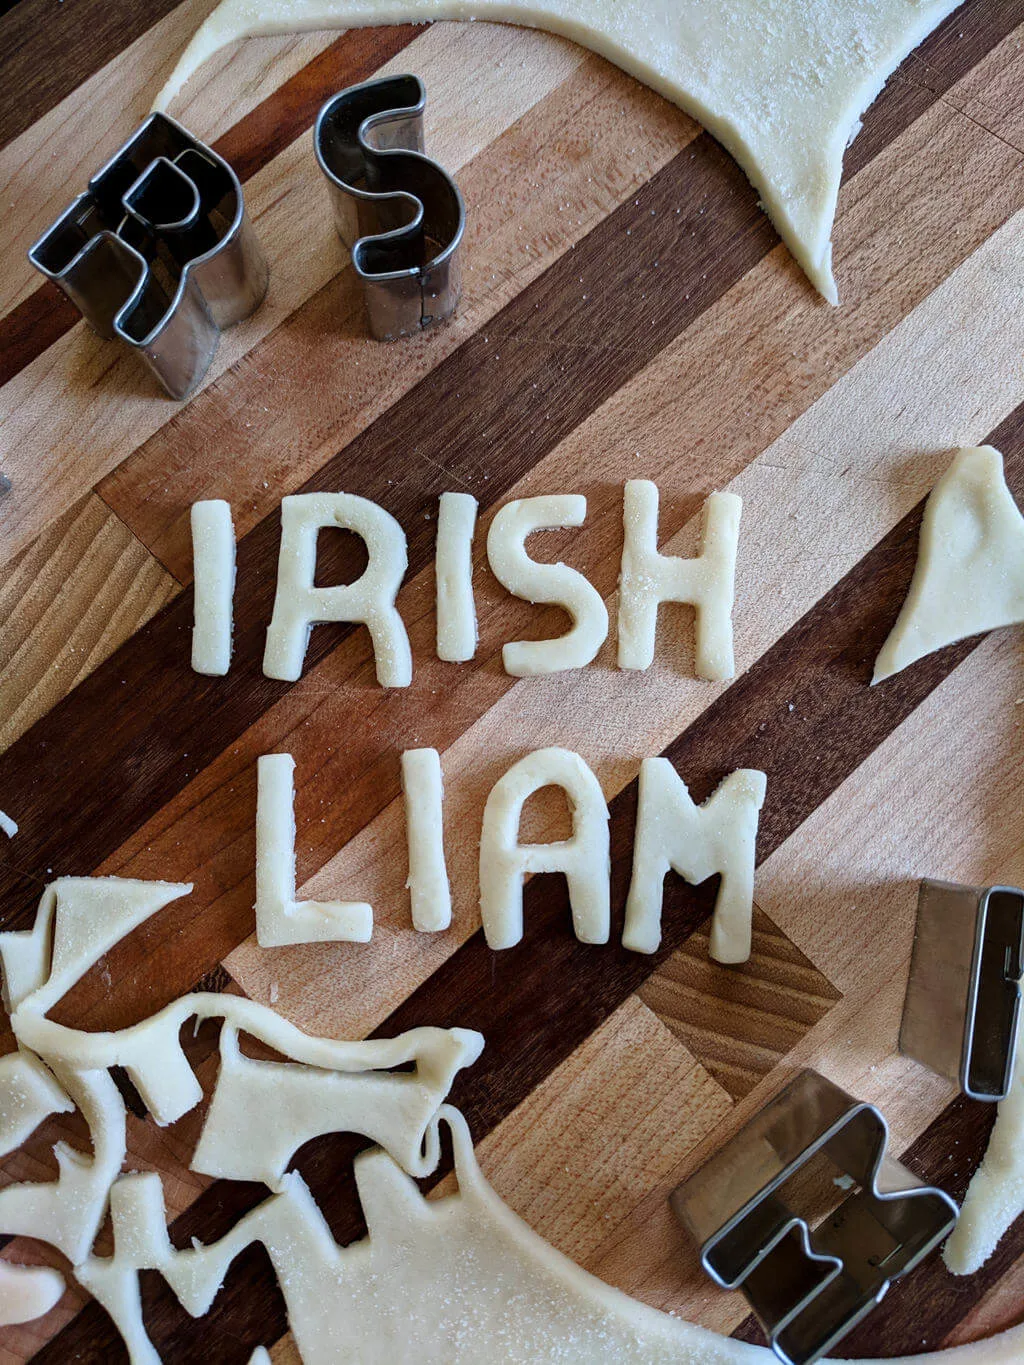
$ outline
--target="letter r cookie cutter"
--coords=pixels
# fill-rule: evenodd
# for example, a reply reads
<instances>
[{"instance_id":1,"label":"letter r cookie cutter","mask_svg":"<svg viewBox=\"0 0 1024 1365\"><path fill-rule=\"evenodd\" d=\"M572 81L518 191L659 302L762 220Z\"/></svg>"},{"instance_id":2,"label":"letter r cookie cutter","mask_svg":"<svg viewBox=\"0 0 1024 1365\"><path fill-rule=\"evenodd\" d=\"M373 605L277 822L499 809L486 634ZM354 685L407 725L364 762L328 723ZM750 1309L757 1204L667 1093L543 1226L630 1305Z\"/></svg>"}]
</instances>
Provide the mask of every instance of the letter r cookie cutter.
<instances>
[{"instance_id":1,"label":"letter r cookie cutter","mask_svg":"<svg viewBox=\"0 0 1024 1365\"><path fill-rule=\"evenodd\" d=\"M805 1070L669 1197L673 1211L698 1244L703 1268L721 1287L741 1289L761 1323L777 1356L787 1365L810 1365L831 1349L878 1304L893 1280L911 1270L953 1229L960 1211L945 1192L926 1185L886 1153L889 1130L881 1113L813 1071Z\"/></svg>"},{"instance_id":2,"label":"letter r cookie cutter","mask_svg":"<svg viewBox=\"0 0 1024 1365\"><path fill-rule=\"evenodd\" d=\"M925 879L920 884L913 951L899 1039L900 1051L959 1084L964 1094L975 1100L997 1101L1006 1097L1011 1086L1021 1026L1021 977L1024 966L1024 892L1011 886L969 887Z\"/></svg>"},{"instance_id":3,"label":"letter r cookie cutter","mask_svg":"<svg viewBox=\"0 0 1024 1365\"><path fill-rule=\"evenodd\" d=\"M119 339L139 352L171 397L183 399L198 385L210 364L222 330L246 318L262 302L268 283L268 268L246 213L240 183L227 162L167 115L154 112L89 182L88 187L28 251L32 265L61 288L97 333L107 339Z\"/></svg>"},{"instance_id":4,"label":"letter r cookie cutter","mask_svg":"<svg viewBox=\"0 0 1024 1365\"><path fill-rule=\"evenodd\" d=\"M450 175L424 153L423 115L426 99L423 83L414 74L377 79L343 91L323 105L314 128L316 158L328 182L337 235L351 252L353 265L363 287L372 336L380 340L392 340L413 334L445 320L455 310L460 292L458 250L465 228L465 210L461 195Z\"/></svg>"}]
</instances>

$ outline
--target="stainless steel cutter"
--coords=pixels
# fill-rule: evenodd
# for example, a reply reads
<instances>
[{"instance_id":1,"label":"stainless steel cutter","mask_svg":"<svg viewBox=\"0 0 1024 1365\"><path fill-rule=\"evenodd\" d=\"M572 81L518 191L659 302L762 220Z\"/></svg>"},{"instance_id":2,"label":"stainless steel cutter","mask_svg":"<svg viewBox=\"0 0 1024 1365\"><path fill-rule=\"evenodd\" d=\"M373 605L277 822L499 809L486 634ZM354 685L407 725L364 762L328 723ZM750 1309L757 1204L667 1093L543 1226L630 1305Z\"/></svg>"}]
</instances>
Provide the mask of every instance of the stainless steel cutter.
<instances>
[{"instance_id":1,"label":"stainless steel cutter","mask_svg":"<svg viewBox=\"0 0 1024 1365\"><path fill-rule=\"evenodd\" d=\"M671 1207L698 1244L702 1266L718 1285L743 1291L779 1359L789 1365L809 1365L828 1352L879 1303L893 1280L913 1269L954 1227L959 1207L944 1191L927 1186L886 1153L888 1128L876 1107L859 1101L814 1071L805 1070L670 1197Z\"/></svg>"}]
</instances>

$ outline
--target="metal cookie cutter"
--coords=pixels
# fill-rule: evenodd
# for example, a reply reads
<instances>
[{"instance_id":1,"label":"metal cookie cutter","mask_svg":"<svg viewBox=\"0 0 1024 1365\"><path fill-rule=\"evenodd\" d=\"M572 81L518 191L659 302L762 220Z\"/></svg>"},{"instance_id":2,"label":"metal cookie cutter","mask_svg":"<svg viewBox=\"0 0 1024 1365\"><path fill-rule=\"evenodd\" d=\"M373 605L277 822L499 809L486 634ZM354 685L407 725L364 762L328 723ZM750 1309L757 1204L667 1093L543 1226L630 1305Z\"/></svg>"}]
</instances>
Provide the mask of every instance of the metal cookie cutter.
<instances>
[{"instance_id":1,"label":"metal cookie cutter","mask_svg":"<svg viewBox=\"0 0 1024 1365\"><path fill-rule=\"evenodd\" d=\"M974 1099L990 1101L1004 1099L1010 1089L1021 1023L1021 977L1024 965L1024 891L1009 887L980 888L923 880L919 892L916 929L899 1041L900 1050L959 1084L964 1094Z\"/></svg>"},{"instance_id":2,"label":"metal cookie cutter","mask_svg":"<svg viewBox=\"0 0 1024 1365\"><path fill-rule=\"evenodd\" d=\"M102 337L122 340L139 352L172 398L184 398L199 384L213 357L221 330L246 318L260 303L267 289L268 268L245 212L240 182L228 163L165 114L154 112L90 181L87 189L29 250L30 262L63 290Z\"/></svg>"},{"instance_id":3,"label":"metal cookie cutter","mask_svg":"<svg viewBox=\"0 0 1024 1365\"><path fill-rule=\"evenodd\" d=\"M446 319L455 309L460 293L458 249L465 227L465 209L459 190L448 174L424 153L423 114L426 97L422 82L414 75L382 78L349 88L328 101L320 111L314 131L315 154L329 184L335 224L341 240L350 249L354 267L363 285L371 331L379 341L408 336Z\"/></svg>"},{"instance_id":4,"label":"metal cookie cutter","mask_svg":"<svg viewBox=\"0 0 1024 1365\"><path fill-rule=\"evenodd\" d=\"M958 1207L943 1191L926 1186L886 1153L888 1128L876 1107L856 1100L814 1071L805 1070L670 1197L671 1208L699 1245L703 1268L721 1287L741 1289L761 1323L777 1356L788 1365L810 1365L833 1347L883 1298L891 1281L909 1271L953 1229Z\"/></svg>"}]
</instances>

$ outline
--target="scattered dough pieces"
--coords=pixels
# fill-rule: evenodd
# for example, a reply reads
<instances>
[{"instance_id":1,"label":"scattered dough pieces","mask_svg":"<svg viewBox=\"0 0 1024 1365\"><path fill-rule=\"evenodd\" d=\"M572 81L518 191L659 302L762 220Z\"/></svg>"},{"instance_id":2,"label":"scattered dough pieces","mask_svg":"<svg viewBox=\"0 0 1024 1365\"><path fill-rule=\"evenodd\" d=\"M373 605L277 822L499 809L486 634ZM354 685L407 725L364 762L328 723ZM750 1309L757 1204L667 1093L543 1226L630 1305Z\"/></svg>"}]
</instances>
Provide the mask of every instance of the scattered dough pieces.
<instances>
[{"instance_id":1,"label":"scattered dough pieces","mask_svg":"<svg viewBox=\"0 0 1024 1365\"><path fill-rule=\"evenodd\" d=\"M1002 455L991 446L961 449L929 496L924 512L917 560L909 592L895 624L876 661L872 683L880 682L930 653L962 639L1003 626L1024 622L1024 520L1004 480Z\"/></svg>"},{"instance_id":2,"label":"scattered dough pieces","mask_svg":"<svg viewBox=\"0 0 1024 1365\"><path fill-rule=\"evenodd\" d=\"M204 1127L191 1163L192 1170L214 1177L262 1182L276 1190L294 1153L309 1139L327 1133L358 1132L384 1148L412 1176L423 1176L436 1168L440 1157L434 1121L458 1071L478 1058L482 1047L481 1035L464 1030L423 1030L403 1036L417 1062L412 1072L323 1070L300 1064L260 1061L246 1057L240 1050L237 1029L225 1023L220 1040L220 1070Z\"/></svg>"},{"instance_id":3,"label":"scattered dough pieces","mask_svg":"<svg viewBox=\"0 0 1024 1365\"><path fill-rule=\"evenodd\" d=\"M968 1188L957 1225L943 1248L943 1258L951 1274L962 1275L974 1273L986 1262L1009 1227L1024 1210L1024 1046L1018 1049L1013 1086L1004 1100L999 1103L996 1120L985 1155Z\"/></svg>"},{"instance_id":4,"label":"scattered dough pieces","mask_svg":"<svg viewBox=\"0 0 1024 1365\"><path fill-rule=\"evenodd\" d=\"M177 1251L168 1242L159 1177L153 1174L123 1177L110 1193L115 1255L92 1258L75 1272L108 1310L129 1346L133 1365L158 1365L142 1321L138 1270L158 1268L187 1311L196 1317L209 1309L234 1258L256 1240L265 1246L285 1299L290 1326L304 1365L335 1365L342 1360L381 1365L405 1359L412 1339L420 1365L490 1365L503 1360L589 1365L637 1360L659 1365L773 1365L772 1352L723 1337L647 1306L591 1276L544 1241L501 1201L479 1171L465 1119L447 1105L438 1116L451 1133L458 1192L430 1201L386 1153L374 1149L355 1158L355 1177L369 1236L340 1248L298 1173L285 1175L281 1190L248 1213L220 1241ZM1015 1329L994 1340L914 1359L945 1365L1002 1365L1019 1359L1024 1329Z\"/></svg>"},{"instance_id":5,"label":"scattered dough pieces","mask_svg":"<svg viewBox=\"0 0 1024 1365\"><path fill-rule=\"evenodd\" d=\"M439 504L435 560L436 598L436 637L438 658L450 662L465 662L474 658L478 636L472 577L472 547L477 515L477 500L467 493L446 492L440 496Z\"/></svg>"},{"instance_id":6,"label":"scattered dough pieces","mask_svg":"<svg viewBox=\"0 0 1024 1365\"><path fill-rule=\"evenodd\" d=\"M13 839L18 832L18 824L9 816L4 812L0 810L0 831L9 838Z\"/></svg>"},{"instance_id":7,"label":"scattered dough pieces","mask_svg":"<svg viewBox=\"0 0 1024 1365\"><path fill-rule=\"evenodd\" d=\"M0 932L0 963L3 967L5 1004L9 1011L23 1007L42 1014L64 995L112 946L170 902L191 892L193 885L106 877L63 877L46 886L31 930Z\"/></svg>"},{"instance_id":8,"label":"scattered dough pieces","mask_svg":"<svg viewBox=\"0 0 1024 1365\"><path fill-rule=\"evenodd\" d=\"M501 654L506 672L515 677L534 676L583 667L593 660L608 634L608 613L600 594L583 575L564 563L539 563L531 559L524 548L527 537L538 531L581 526L586 518L587 499L581 495L548 495L512 501L501 508L492 520L487 539L488 562L496 578L509 592L532 603L554 604L563 607L573 619L573 626L565 635L551 640L508 642Z\"/></svg>"},{"instance_id":9,"label":"scattered dough pieces","mask_svg":"<svg viewBox=\"0 0 1024 1365\"><path fill-rule=\"evenodd\" d=\"M13 1325L31 1321L50 1311L61 1298L66 1284L62 1276L55 1268L13 1265L0 1258L0 1326Z\"/></svg>"},{"instance_id":10,"label":"scattered dough pieces","mask_svg":"<svg viewBox=\"0 0 1024 1365\"><path fill-rule=\"evenodd\" d=\"M732 616L735 591L735 573L742 499L735 494L714 493L705 501L702 551L695 559L664 556L658 552L658 487L649 480L629 480L624 488L624 532L618 625L618 667L625 669L647 669L654 659L658 608L663 601L694 605L696 613L695 671L699 677L713 681L729 679L734 675Z\"/></svg>"},{"instance_id":11,"label":"scattered dough pieces","mask_svg":"<svg viewBox=\"0 0 1024 1365\"><path fill-rule=\"evenodd\" d=\"M435 932L448 928L451 922L451 895L445 860L443 838L443 778L440 757L436 749L425 748L402 752L401 768L407 831L409 873L406 885L411 891L411 911L413 926L418 932Z\"/></svg>"},{"instance_id":12,"label":"scattered dough pieces","mask_svg":"<svg viewBox=\"0 0 1024 1365\"><path fill-rule=\"evenodd\" d=\"M393 516L368 499L345 493L311 493L285 496L281 505L282 532L275 601L264 654L264 675L291 682L300 678L312 625L333 622L355 622L367 625L373 644L378 682L385 687L408 687L412 679L412 661L407 632L394 602L407 567L407 545L404 531ZM369 559L364 573L352 584L319 588L315 586L318 533L328 526L358 533L366 545Z\"/></svg>"},{"instance_id":13,"label":"scattered dough pieces","mask_svg":"<svg viewBox=\"0 0 1024 1365\"><path fill-rule=\"evenodd\" d=\"M235 556L235 537L230 506L224 499L202 500L192 504L190 519L193 551L194 611L191 663L193 670L201 674L220 676L227 674L231 660L233 603L236 571Z\"/></svg>"},{"instance_id":14,"label":"scattered dough pieces","mask_svg":"<svg viewBox=\"0 0 1024 1365\"><path fill-rule=\"evenodd\" d=\"M860 127L861 117L894 69L959 4L960 0L679 0L650 0L625 8L613 0L224 0L200 26L156 100L155 108L166 109L188 79L211 55L239 38L296 31L451 19L500 21L547 29L589 47L683 108L723 144L749 177L782 238L816 287L830 302L837 302L830 241L845 151Z\"/></svg>"},{"instance_id":15,"label":"scattered dough pieces","mask_svg":"<svg viewBox=\"0 0 1024 1365\"><path fill-rule=\"evenodd\" d=\"M46 1118L55 1113L73 1112L75 1106L45 1066L29 1052L15 1052L0 1059L0 1157L6 1156L25 1141Z\"/></svg>"},{"instance_id":16,"label":"scattered dough pieces","mask_svg":"<svg viewBox=\"0 0 1024 1365\"><path fill-rule=\"evenodd\" d=\"M256 859L256 934L261 948L324 941L370 942L374 915L369 903L296 901L295 825L293 776L295 764L291 754L260 755L257 764Z\"/></svg>"},{"instance_id":17,"label":"scattered dough pieces","mask_svg":"<svg viewBox=\"0 0 1024 1365\"><path fill-rule=\"evenodd\" d=\"M637 952L654 953L660 945L664 877L671 869L696 886L717 872L722 874L711 927L709 953L715 961L728 964L743 963L750 956L755 846L759 815L766 792L766 777L763 771L740 769L726 777L707 801L698 808L672 764L665 757L644 760L639 775L639 798L631 882L627 900L623 946Z\"/></svg>"},{"instance_id":18,"label":"scattered dough pieces","mask_svg":"<svg viewBox=\"0 0 1024 1365\"><path fill-rule=\"evenodd\" d=\"M589 766L576 753L551 746L529 754L513 766L492 788L485 806L480 846L480 905L485 938L490 949L506 949L520 942L523 932L523 878L528 874L558 871L567 876L574 931L581 943L606 944L610 933L610 893L609 814L600 784ZM517 839L523 807L532 794L551 784L564 789L571 809L573 830L570 840L522 846Z\"/></svg>"}]
</instances>

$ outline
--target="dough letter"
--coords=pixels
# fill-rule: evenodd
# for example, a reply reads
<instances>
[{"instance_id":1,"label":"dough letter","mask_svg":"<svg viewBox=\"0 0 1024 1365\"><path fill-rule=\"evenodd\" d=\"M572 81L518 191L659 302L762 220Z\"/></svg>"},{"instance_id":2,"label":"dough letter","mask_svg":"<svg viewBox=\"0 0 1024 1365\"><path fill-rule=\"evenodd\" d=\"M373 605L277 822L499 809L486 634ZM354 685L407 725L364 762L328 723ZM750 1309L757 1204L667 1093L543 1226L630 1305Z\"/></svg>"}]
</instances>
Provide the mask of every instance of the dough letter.
<instances>
[{"instance_id":1,"label":"dough letter","mask_svg":"<svg viewBox=\"0 0 1024 1365\"><path fill-rule=\"evenodd\" d=\"M259 756L258 763L256 834L256 910L257 941L262 948L317 941L344 941L367 942L371 939L373 919L371 906L365 903L296 901L294 792L293 785L294 759L288 753Z\"/></svg>"},{"instance_id":2,"label":"dough letter","mask_svg":"<svg viewBox=\"0 0 1024 1365\"><path fill-rule=\"evenodd\" d=\"M715 682L734 676L732 614L739 526L743 499L734 494L712 493L705 503L702 552L696 559L662 556L657 549L659 495L655 483L645 480L628 480L624 490L624 541L621 570L618 628L618 665L624 669L646 669L654 659L658 606L662 602L693 604L696 615L695 671L699 677Z\"/></svg>"},{"instance_id":3,"label":"dough letter","mask_svg":"<svg viewBox=\"0 0 1024 1365\"><path fill-rule=\"evenodd\" d=\"M228 672L231 657L233 600L235 584L235 538L230 506L224 499L197 501L191 507L191 528L193 551L194 595L194 619L191 662L194 672L221 677Z\"/></svg>"},{"instance_id":4,"label":"dough letter","mask_svg":"<svg viewBox=\"0 0 1024 1365\"><path fill-rule=\"evenodd\" d=\"M601 788L591 769L577 754L551 746L529 754L512 767L492 788L485 806L480 848L480 905L486 941L491 949L509 948L521 940L523 931L522 885L525 874L558 871L566 874L575 934L582 943L606 944L610 933L610 873L608 811ZM573 834L570 840L522 846L517 840L523 805L535 792L551 784L564 788L572 811Z\"/></svg>"},{"instance_id":5,"label":"dough letter","mask_svg":"<svg viewBox=\"0 0 1024 1365\"><path fill-rule=\"evenodd\" d=\"M407 885L411 892L411 910L415 930L427 932L447 929L451 921L451 899L443 846L443 783L440 759L437 750L424 748L402 752L401 765L407 829L409 872Z\"/></svg>"},{"instance_id":6,"label":"dough letter","mask_svg":"<svg viewBox=\"0 0 1024 1365\"><path fill-rule=\"evenodd\" d=\"M607 611L599 593L582 574L562 563L540 565L526 554L525 541L534 531L581 526L586 516L586 499L582 495L538 496L511 502L502 507L490 525L487 541L488 559L493 573L508 591L532 603L555 604L563 607L573 617L573 627L563 636L551 640L510 642L502 648L505 672L518 677L546 674L585 666L594 659L609 630Z\"/></svg>"},{"instance_id":7,"label":"dough letter","mask_svg":"<svg viewBox=\"0 0 1024 1365\"><path fill-rule=\"evenodd\" d=\"M436 636L438 657L444 661L463 662L473 659L477 642L477 626L472 578L472 546L477 514L477 500L469 494L446 492L440 496L435 559L436 591Z\"/></svg>"},{"instance_id":8,"label":"dough letter","mask_svg":"<svg viewBox=\"0 0 1024 1365\"><path fill-rule=\"evenodd\" d=\"M718 871L722 876L713 916L709 949L711 958L722 963L744 963L750 955L755 844L759 813L766 792L766 777L761 771L740 769L727 776L703 806L695 806L684 783L667 758L649 758L642 763L639 779L639 799L631 883L627 900L623 945L636 952L654 953L660 945L664 877L670 868L696 886Z\"/></svg>"},{"instance_id":9,"label":"dough letter","mask_svg":"<svg viewBox=\"0 0 1024 1365\"><path fill-rule=\"evenodd\" d=\"M264 656L264 674L269 677L295 682L301 675L311 625L337 621L360 622L369 628L374 648L378 683L389 688L409 686L412 676L412 661L406 630L394 602L407 566L406 537L396 519L368 499L345 493L318 493L286 496L281 503L282 532L275 603ZM365 572L352 584L325 588L314 587L318 531L332 525L361 535L369 554Z\"/></svg>"}]
</instances>

